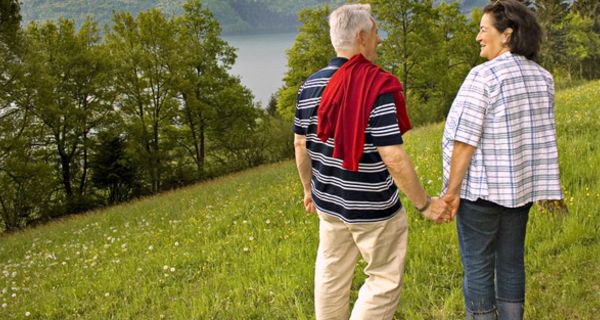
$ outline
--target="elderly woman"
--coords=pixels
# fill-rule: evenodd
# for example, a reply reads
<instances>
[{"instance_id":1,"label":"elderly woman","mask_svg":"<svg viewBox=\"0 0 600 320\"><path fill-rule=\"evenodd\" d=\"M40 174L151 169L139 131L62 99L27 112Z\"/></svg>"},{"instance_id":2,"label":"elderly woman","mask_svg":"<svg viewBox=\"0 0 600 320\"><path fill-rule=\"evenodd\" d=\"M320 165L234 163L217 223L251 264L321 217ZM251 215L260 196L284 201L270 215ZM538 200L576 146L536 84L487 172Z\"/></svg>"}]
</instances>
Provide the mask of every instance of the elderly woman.
<instances>
[{"instance_id":1,"label":"elderly woman","mask_svg":"<svg viewBox=\"0 0 600 320\"><path fill-rule=\"evenodd\" d=\"M525 293L524 244L529 210L535 200L562 199L559 171L554 114L554 87L552 75L535 62L542 34L534 15L526 6L515 0L498 0L484 7L477 40L481 47L480 55L489 61L472 69L462 85L448 115L443 138L444 198L455 209L462 264L464 268L463 291L468 319L522 319Z\"/></svg>"}]
</instances>

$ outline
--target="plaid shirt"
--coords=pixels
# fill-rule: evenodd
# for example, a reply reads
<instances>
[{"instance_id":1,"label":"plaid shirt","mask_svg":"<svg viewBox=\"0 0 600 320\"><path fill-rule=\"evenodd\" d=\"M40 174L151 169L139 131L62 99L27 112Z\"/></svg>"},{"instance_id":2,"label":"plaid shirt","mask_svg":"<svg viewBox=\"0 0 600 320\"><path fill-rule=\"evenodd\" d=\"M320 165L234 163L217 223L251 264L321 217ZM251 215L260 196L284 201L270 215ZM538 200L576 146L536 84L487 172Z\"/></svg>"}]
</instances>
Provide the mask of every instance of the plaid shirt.
<instances>
[{"instance_id":1,"label":"plaid shirt","mask_svg":"<svg viewBox=\"0 0 600 320\"><path fill-rule=\"evenodd\" d=\"M554 84L551 74L534 62L522 56L509 53L505 53L494 59L472 69L462 85L454 101L447 118L443 139L444 193L446 192L450 170L450 164L454 141L460 141L476 148L462 185L461 198L474 201L479 198L512 208L521 206L533 201L549 199L562 199L562 194L559 173L555 123L554 116Z\"/></svg>"}]
</instances>

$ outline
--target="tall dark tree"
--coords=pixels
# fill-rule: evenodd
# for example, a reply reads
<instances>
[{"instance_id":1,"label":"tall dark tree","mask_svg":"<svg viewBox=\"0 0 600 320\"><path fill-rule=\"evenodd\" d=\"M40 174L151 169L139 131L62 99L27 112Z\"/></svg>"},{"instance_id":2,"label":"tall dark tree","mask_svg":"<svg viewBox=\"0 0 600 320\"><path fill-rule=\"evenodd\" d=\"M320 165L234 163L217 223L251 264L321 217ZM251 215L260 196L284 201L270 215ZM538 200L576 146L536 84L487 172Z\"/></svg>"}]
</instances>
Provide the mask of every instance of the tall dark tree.
<instances>
[{"instance_id":1,"label":"tall dark tree","mask_svg":"<svg viewBox=\"0 0 600 320\"><path fill-rule=\"evenodd\" d=\"M6 45L11 46L15 44L18 31L20 30L21 19L19 2L16 0L0 0L0 45Z\"/></svg>"},{"instance_id":2,"label":"tall dark tree","mask_svg":"<svg viewBox=\"0 0 600 320\"><path fill-rule=\"evenodd\" d=\"M266 110L269 115L274 117L278 116L277 109L277 98L275 94L272 94L266 107Z\"/></svg>"},{"instance_id":3,"label":"tall dark tree","mask_svg":"<svg viewBox=\"0 0 600 320\"><path fill-rule=\"evenodd\" d=\"M133 194L136 187L136 181L137 175L136 168L127 153L124 137L109 133L106 133L99 136L99 144L96 153L91 162L91 168L93 173L92 178L94 185L102 189L107 189L108 193L107 200L108 204L114 204L128 200Z\"/></svg>"}]
</instances>

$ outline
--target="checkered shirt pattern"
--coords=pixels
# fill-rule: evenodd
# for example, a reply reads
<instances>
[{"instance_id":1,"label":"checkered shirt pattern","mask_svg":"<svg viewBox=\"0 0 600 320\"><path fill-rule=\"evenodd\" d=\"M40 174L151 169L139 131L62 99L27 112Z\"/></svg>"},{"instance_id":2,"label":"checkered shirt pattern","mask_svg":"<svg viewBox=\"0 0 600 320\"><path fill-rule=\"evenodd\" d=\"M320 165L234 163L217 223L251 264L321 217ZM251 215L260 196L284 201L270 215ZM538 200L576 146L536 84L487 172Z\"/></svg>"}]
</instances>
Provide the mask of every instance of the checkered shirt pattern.
<instances>
[{"instance_id":1,"label":"checkered shirt pattern","mask_svg":"<svg viewBox=\"0 0 600 320\"><path fill-rule=\"evenodd\" d=\"M446 193L450 170L450 164L454 141L460 141L476 148L462 185L461 198L474 201L479 198L512 208L519 207L533 201L563 198L560 182L554 111L554 83L551 74L534 62L523 57L509 52L472 69L462 85L453 103L447 118L442 143L443 151L444 185L442 193Z\"/></svg>"}]
</instances>

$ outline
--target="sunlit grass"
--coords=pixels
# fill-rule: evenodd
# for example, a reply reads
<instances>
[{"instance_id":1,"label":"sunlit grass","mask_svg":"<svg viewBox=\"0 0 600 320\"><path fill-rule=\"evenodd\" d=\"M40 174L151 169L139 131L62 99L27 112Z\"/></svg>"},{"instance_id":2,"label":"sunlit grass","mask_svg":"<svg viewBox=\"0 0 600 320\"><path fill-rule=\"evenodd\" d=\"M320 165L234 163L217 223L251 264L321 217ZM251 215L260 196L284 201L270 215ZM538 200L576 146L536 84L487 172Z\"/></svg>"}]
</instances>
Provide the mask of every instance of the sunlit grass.
<instances>
[{"instance_id":1,"label":"sunlit grass","mask_svg":"<svg viewBox=\"0 0 600 320\"><path fill-rule=\"evenodd\" d=\"M264 167L102 211L65 219L47 225L0 237L0 319L313 319L312 285L314 262L317 246L317 217L303 213L301 202L301 187L292 161ZM597 167L600 162L599 140L600 132L600 81L559 92L557 98L557 120L562 180L569 209L569 215L542 212L538 206L532 209L526 246L526 258L528 275L526 319L592 319L600 313L600 217L600 171ZM438 226L425 221L407 204L410 223L409 251L402 298L396 315L397 319L462 319L461 270L454 224ZM441 124L416 129L406 135L406 145L424 185L433 195L441 189ZM355 274L353 297L364 277L359 267Z\"/></svg>"}]
</instances>

